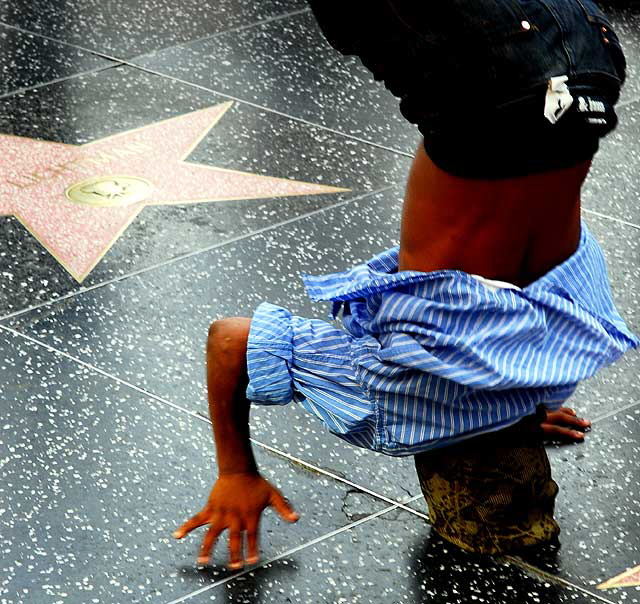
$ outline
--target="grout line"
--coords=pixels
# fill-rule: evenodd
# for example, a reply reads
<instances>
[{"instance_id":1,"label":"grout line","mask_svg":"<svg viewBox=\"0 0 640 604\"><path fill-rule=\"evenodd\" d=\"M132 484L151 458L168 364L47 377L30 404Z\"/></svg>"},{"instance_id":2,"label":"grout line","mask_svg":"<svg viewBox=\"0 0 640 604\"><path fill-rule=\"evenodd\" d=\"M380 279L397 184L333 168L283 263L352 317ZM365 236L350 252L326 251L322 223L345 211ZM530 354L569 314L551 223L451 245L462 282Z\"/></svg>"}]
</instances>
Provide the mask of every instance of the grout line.
<instances>
[{"instance_id":1,"label":"grout line","mask_svg":"<svg viewBox=\"0 0 640 604\"><path fill-rule=\"evenodd\" d=\"M126 61L107 53L90 49L82 46L49 36L45 34L25 29L21 27L4 22L0 22L1 26L32 36L39 37L61 45L65 46L109 60L121 63L125 63Z\"/></svg>"},{"instance_id":2,"label":"grout line","mask_svg":"<svg viewBox=\"0 0 640 604\"><path fill-rule=\"evenodd\" d=\"M134 56L132 59L143 57L157 53L224 35L229 33L233 33L242 31L267 24L311 11L309 7L301 9L295 10L265 18L265 19L208 34L194 39L177 42L168 46L154 49ZM119 62L123 64L127 63L127 59L121 59L109 54L110 50L104 51L89 48L41 33L25 29L19 26L0 21L0 26L8 28L31 36L43 38L52 42L79 50L106 59Z\"/></svg>"},{"instance_id":3,"label":"grout line","mask_svg":"<svg viewBox=\"0 0 640 604\"><path fill-rule=\"evenodd\" d=\"M108 59L112 64L99 67L58 78L30 86L15 89L0 95L0 99L8 98L12 96L16 96L24 93L42 88L53 84L57 84L63 82L80 77L100 72L120 66L124 63Z\"/></svg>"},{"instance_id":4,"label":"grout line","mask_svg":"<svg viewBox=\"0 0 640 604\"><path fill-rule=\"evenodd\" d=\"M377 195L393 189L395 185L389 185L382 188L355 196L330 205L324 206L315 210L249 232L175 257L90 286L86 286L54 299L27 307L0 317L0 322L10 320L29 312L53 305L88 292L117 283L126 279L158 269L193 257L197 255L212 251L279 228L319 214L329 210L340 208L350 203L364 199L370 196Z\"/></svg>"},{"instance_id":5,"label":"grout line","mask_svg":"<svg viewBox=\"0 0 640 604\"><path fill-rule=\"evenodd\" d=\"M37 346L45 349L53 354L61 356L78 364L89 370L105 377L170 407L199 419L204 419L198 413L191 411L158 396L138 386L107 372L102 369L68 353L58 349L38 339L18 331L10 327L0 325L0 331L8 332L15 336L22 338Z\"/></svg>"},{"instance_id":6,"label":"grout line","mask_svg":"<svg viewBox=\"0 0 640 604\"><path fill-rule=\"evenodd\" d=\"M627 226L634 227L632 228L640 229L640 225L612 216L592 210L583 207L582 210L587 213L606 219L618 222Z\"/></svg>"},{"instance_id":7,"label":"grout line","mask_svg":"<svg viewBox=\"0 0 640 604\"><path fill-rule=\"evenodd\" d=\"M550 582L575 590L579 591L591 597L607 604L616 604L616 603L596 593L594 593L584 587L575 584L558 576L552 574L526 562L517 556L508 555L503 558L521 569L540 576Z\"/></svg>"},{"instance_id":8,"label":"grout line","mask_svg":"<svg viewBox=\"0 0 640 604\"><path fill-rule=\"evenodd\" d=\"M211 420L197 412L191 411L147 390L114 375L73 355L58 349L38 339L20 332L12 328L0 324L0 330L24 339L39 347L43 348L52 353L63 357L75 363L112 381L116 382L158 402L206 423L211 425ZM255 439L251 438L252 443L281 457L290 460L319 474L324 475L383 501L428 520L426 515L409 507L407 503L419 498L423 495L415 496L407 502L400 502L385 496L308 462L291 455Z\"/></svg>"},{"instance_id":9,"label":"grout line","mask_svg":"<svg viewBox=\"0 0 640 604\"><path fill-rule=\"evenodd\" d=\"M636 401L635 403L631 403L617 410L613 410L609 412L599 416L592 420L591 421L592 424L603 421L603 420L608 419L618 414L626 411L640 405L640 401Z\"/></svg>"},{"instance_id":10,"label":"grout line","mask_svg":"<svg viewBox=\"0 0 640 604\"><path fill-rule=\"evenodd\" d=\"M265 18L264 20L258 21L205 35L173 44L136 55L128 60L133 61L140 58L180 47L181 46L187 46L233 33L241 32L250 29L255 28L302 14L311 12L311 7L299 9Z\"/></svg>"},{"instance_id":11,"label":"grout line","mask_svg":"<svg viewBox=\"0 0 640 604\"><path fill-rule=\"evenodd\" d=\"M360 525L375 519L397 508L397 506L393 505L357 521L351 523L317 538L299 545L266 560L256 566L231 575L193 592L171 601L167 604L178 604L207 591L253 572L281 559L289 556L309 547L330 539L342 533L350 530Z\"/></svg>"},{"instance_id":12,"label":"grout line","mask_svg":"<svg viewBox=\"0 0 640 604\"><path fill-rule=\"evenodd\" d=\"M389 152L409 158L413 158L414 154L412 153L391 147L338 130L315 122L250 101L244 99L203 85L180 78L125 60L121 60L125 65L156 76L171 80L178 83L223 97L228 99L254 108L263 111L277 115L296 122L332 133L351 140Z\"/></svg>"},{"instance_id":13,"label":"grout line","mask_svg":"<svg viewBox=\"0 0 640 604\"><path fill-rule=\"evenodd\" d=\"M413 509L406 504L423 497L422 495L415 496L408 501L400 502L385 496L351 481L323 468L316 466L311 463L301 459L254 439L250 439L253 443L271 452L296 463L312 469L316 472L357 489L359 491L365 493L418 516L428 521L429 519L427 515L423 513Z\"/></svg>"}]
</instances>

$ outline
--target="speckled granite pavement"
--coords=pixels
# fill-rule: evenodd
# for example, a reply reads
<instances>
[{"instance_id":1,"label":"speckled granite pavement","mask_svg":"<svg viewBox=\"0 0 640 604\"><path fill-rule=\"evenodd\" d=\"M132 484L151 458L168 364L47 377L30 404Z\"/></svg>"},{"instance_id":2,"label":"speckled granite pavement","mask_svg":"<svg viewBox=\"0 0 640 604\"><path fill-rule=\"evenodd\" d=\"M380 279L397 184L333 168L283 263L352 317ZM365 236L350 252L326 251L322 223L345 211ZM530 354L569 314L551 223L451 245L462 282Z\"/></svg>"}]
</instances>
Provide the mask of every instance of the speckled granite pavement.
<instances>
[{"instance_id":1,"label":"speckled granite pavement","mask_svg":"<svg viewBox=\"0 0 640 604\"><path fill-rule=\"evenodd\" d=\"M327 307L309 302L297 274L338 270L396 242L403 187L418 133L398 115L397 103L356 60L341 58L322 38L303 0L132 1L61 0L0 1L0 604L85 604L209 602L286 603L612 603L640 602L640 587L597 587L640 564L640 354L632 354L580 387L571 403L595 424L585 444L551 448L550 455L561 493L557 504L562 546L555 556L483 559L455 550L430 531L411 459L393 459L351 448L331 436L299 408L255 409L251 419L259 466L290 498L303 517L291 527L267 511L261 532L262 562L237 573L224 568L226 549L221 542L210 568L196 566L197 536L177 543L170 533L203 503L215 474L215 453L206 412L203 344L210 321L229 314L248 314L265 298L305 315L326 317ZM632 329L640 331L640 9L629 6L610 10L629 59L629 80L620 103L620 128L603 143L584 193L584 218L605 249L616 301ZM639 572L621 581L640 583Z\"/></svg>"}]
</instances>

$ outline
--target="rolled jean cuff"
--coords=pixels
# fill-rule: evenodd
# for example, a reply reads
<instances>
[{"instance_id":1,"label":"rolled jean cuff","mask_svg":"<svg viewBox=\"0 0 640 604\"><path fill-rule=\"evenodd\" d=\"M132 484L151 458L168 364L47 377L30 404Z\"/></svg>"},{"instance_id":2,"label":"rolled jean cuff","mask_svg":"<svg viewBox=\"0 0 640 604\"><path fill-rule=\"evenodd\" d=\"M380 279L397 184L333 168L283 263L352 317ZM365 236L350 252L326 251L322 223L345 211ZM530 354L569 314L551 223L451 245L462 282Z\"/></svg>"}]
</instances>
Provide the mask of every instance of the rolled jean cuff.
<instances>
[{"instance_id":1,"label":"rolled jean cuff","mask_svg":"<svg viewBox=\"0 0 640 604\"><path fill-rule=\"evenodd\" d=\"M292 378L289 370L292 359L292 336L291 313L284 308L268 303L262 303L257 308L252 319L247 347L247 368L249 380L246 393L248 399L258 404L269 405L285 405L291 402L293 398Z\"/></svg>"}]
</instances>

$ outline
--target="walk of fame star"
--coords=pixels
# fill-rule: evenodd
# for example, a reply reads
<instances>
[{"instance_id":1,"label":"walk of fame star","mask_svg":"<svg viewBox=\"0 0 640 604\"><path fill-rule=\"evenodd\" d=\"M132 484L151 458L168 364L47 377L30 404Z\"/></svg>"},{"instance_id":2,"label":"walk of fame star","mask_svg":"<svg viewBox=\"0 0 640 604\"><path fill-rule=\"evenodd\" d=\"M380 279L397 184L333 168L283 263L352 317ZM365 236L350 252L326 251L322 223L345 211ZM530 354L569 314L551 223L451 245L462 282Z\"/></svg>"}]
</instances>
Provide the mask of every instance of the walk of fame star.
<instances>
[{"instance_id":1,"label":"walk of fame star","mask_svg":"<svg viewBox=\"0 0 640 604\"><path fill-rule=\"evenodd\" d=\"M333 193L348 190L333 187L247 173L186 162L187 157L233 103L228 102L81 145L64 144L0 134L0 215L14 215L77 281L81 283L146 205L167 205Z\"/></svg>"},{"instance_id":2,"label":"walk of fame star","mask_svg":"<svg viewBox=\"0 0 640 604\"><path fill-rule=\"evenodd\" d=\"M636 566L605 582L599 585L598 584L598 589L605 589L621 587L629 587L640 586L640 566Z\"/></svg>"}]
</instances>

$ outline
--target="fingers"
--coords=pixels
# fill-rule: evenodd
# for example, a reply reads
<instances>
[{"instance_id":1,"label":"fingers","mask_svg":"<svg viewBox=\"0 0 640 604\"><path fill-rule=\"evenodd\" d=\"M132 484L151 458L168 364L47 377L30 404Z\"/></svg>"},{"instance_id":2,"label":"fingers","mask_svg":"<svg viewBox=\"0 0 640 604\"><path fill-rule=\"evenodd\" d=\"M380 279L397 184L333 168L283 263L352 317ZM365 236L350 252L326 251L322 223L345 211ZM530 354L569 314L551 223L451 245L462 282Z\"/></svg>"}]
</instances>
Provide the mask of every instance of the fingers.
<instances>
[{"instance_id":1,"label":"fingers","mask_svg":"<svg viewBox=\"0 0 640 604\"><path fill-rule=\"evenodd\" d=\"M258 540L259 528L259 520L255 519L247 522L246 528L247 538L247 553L246 564L254 564L258 562L259 558Z\"/></svg>"},{"instance_id":2,"label":"fingers","mask_svg":"<svg viewBox=\"0 0 640 604\"><path fill-rule=\"evenodd\" d=\"M199 555L197 561L198 564L204 565L208 564L214 545L223 529L213 524L206 532L203 539Z\"/></svg>"},{"instance_id":3,"label":"fingers","mask_svg":"<svg viewBox=\"0 0 640 604\"><path fill-rule=\"evenodd\" d=\"M193 530L198 527L202 526L208 522L209 515L204 512L203 510L191 518L187 521L178 529L172 534L174 538L180 539Z\"/></svg>"},{"instance_id":4,"label":"fingers","mask_svg":"<svg viewBox=\"0 0 640 604\"><path fill-rule=\"evenodd\" d=\"M589 421L582 418L578 418L574 410L564 407L556 411L551 411L547 413L545 423L549 424L574 426L578 428L583 428L588 427L592 424Z\"/></svg>"},{"instance_id":5,"label":"fingers","mask_svg":"<svg viewBox=\"0 0 640 604\"><path fill-rule=\"evenodd\" d=\"M552 440L557 440L573 442L581 442L584 438L585 434L581 431L558 425L546 423L542 423L541 426L546 437Z\"/></svg>"},{"instance_id":6,"label":"fingers","mask_svg":"<svg viewBox=\"0 0 640 604\"><path fill-rule=\"evenodd\" d=\"M230 559L229 568L232 570L240 569L243 565L243 550L242 552L243 538L242 525L238 519L234 519L229 526L229 551Z\"/></svg>"},{"instance_id":7,"label":"fingers","mask_svg":"<svg viewBox=\"0 0 640 604\"><path fill-rule=\"evenodd\" d=\"M213 523L204 535L197 560L198 565L204 565L208 564L216 542L225 529L229 529L229 568L233 571L243 567L243 545L245 529L247 534L248 554L246 564L256 564L259 558L258 545L259 517L248 519L244 523L240 517L234 518L227 517L226 521ZM211 515L200 512L189 520L173 533L174 537L181 538L196 528L211 522Z\"/></svg>"},{"instance_id":8,"label":"fingers","mask_svg":"<svg viewBox=\"0 0 640 604\"><path fill-rule=\"evenodd\" d=\"M293 523L299 519L299 516L279 492L275 489L273 489L271 495L269 503L285 521Z\"/></svg>"},{"instance_id":9,"label":"fingers","mask_svg":"<svg viewBox=\"0 0 640 604\"><path fill-rule=\"evenodd\" d=\"M562 412L563 413L571 415L576 416L576 412L572 409L567 407L561 407L558 411Z\"/></svg>"},{"instance_id":10,"label":"fingers","mask_svg":"<svg viewBox=\"0 0 640 604\"><path fill-rule=\"evenodd\" d=\"M583 431L591 426L591 422L582 418L578 418L573 410L565 408L562 408L557 411L548 412L544 423L547 424L564 426L574 428L579 431Z\"/></svg>"}]
</instances>

